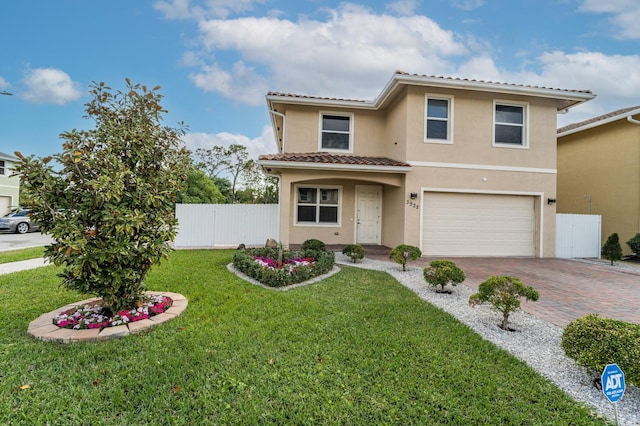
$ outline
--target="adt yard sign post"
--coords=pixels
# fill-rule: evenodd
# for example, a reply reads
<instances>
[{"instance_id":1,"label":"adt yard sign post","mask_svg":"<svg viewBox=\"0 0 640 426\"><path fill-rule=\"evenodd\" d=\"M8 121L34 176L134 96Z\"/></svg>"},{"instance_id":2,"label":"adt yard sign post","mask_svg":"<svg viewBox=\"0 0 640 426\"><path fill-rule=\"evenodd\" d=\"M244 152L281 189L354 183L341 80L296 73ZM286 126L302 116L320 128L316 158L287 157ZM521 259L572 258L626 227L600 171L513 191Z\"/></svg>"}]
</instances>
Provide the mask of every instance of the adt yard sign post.
<instances>
[{"instance_id":1,"label":"adt yard sign post","mask_svg":"<svg viewBox=\"0 0 640 426\"><path fill-rule=\"evenodd\" d=\"M618 423L617 402L623 397L625 390L625 381L624 374L617 364L608 364L604 369L601 377L602 389L604 394L610 402L614 404L616 423L617 425Z\"/></svg>"}]
</instances>

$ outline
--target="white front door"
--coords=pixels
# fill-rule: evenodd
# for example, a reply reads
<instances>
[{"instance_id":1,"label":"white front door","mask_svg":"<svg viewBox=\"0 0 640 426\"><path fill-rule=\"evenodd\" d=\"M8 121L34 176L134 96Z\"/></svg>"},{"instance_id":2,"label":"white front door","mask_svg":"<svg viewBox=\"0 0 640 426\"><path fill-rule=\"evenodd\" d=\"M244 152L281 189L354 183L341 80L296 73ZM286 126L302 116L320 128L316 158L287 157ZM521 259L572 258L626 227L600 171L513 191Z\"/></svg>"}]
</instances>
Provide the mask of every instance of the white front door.
<instances>
[{"instance_id":1,"label":"white front door","mask_svg":"<svg viewBox=\"0 0 640 426\"><path fill-rule=\"evenodd\" d=\"M382 199L382 188L378 186L356 186L356 243L363 244L381 244L381 221Z\"/></svg>"}]
</instances>

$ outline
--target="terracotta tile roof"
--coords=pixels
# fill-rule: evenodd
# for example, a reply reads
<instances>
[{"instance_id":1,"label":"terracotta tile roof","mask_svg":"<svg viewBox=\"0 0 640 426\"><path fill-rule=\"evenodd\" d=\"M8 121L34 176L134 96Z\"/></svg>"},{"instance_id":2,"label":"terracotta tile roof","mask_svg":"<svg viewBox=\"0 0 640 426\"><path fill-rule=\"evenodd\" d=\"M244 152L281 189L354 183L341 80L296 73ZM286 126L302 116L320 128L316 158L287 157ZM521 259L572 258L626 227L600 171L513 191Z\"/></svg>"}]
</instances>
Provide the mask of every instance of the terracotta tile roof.
<instances>
[{"instance_id":1,"label":"terracotta tile roof","mask_svg":"<svg viewBox=\"0 0 640 426\"><path fill-rule=\"evenodd\" d=\"M412 74L398 70L393 74L396 76L402 76L426 79L439 80L445 82L479 84L493 85L502 86L506 88L521 88L539 90L550 90L565 93L592 94L591 90L580 90L560 89L541 86L518 84L497 82L491 81L441 76L418 74ZM282 92L269 91L266 96L285 97L295 99L312 101L313 100L327 101L348 102L367 104L372 104L371 100L363 100L344 98L312 96Z\"/></svg>"},{"instance_id":2,"label":"terracotta tile roof","mask_svg":"<svg viewBox=\"0 0 640 426\"><path fill-rule=\"evenodd\" d=\"M640 110L640 106L634 106L621 109L605 114L586 120L581 122L573 123L557 129L558 134L562 133L582 127L591 124L593 124L620 116L620 118L623 118L627 115L624 115L628 113L635 110Z\"/></svg>"},{"instance_id":3,"label":"terracotta tile roof","mask_svg":"<svg viewBox=\"0 0 640 426\"><path fill-rule=\"evenodd\" d=\"M259 156L259 161L268 161L306 163L337 165L372 166L381 167L412 167L407 163L384 157L374 157L336 154L332 153L283 153L281 154L268 154Z\"/></svg>"},{"instance_id":4,"label":"terracotta tile roof","mask_svg":"<svg viewBox=\"0 0 640 426\"><path fill-rule=\"evenodd\" d=\"M437 76L433 75L413 74L398 70L394 73L397 75L401 75L422 78L436 79L446 81L476 83L497 85L516 88L517 87L535 89L552 90L562 92L575 93L592 94L592 90L581 90L561 89L542 86L519 84L499 82L494 81L470 79L453 77Z\"/></svg>"},{"instance_id":5,"label":"terracotta tile roof","mask_svg":"<svg viewBox=\"0 0 640 426\"><path fill-rule=\"evenodd\" d=\"M370 101L361 100L344 98L326 97L313 96L297 94L280 92L273 92L271 91L267 93L267 96L272 96L285 97L299 99L312 100L335 101L346 102L365 103L369 103Z\"/></svg>"}]
</instances>

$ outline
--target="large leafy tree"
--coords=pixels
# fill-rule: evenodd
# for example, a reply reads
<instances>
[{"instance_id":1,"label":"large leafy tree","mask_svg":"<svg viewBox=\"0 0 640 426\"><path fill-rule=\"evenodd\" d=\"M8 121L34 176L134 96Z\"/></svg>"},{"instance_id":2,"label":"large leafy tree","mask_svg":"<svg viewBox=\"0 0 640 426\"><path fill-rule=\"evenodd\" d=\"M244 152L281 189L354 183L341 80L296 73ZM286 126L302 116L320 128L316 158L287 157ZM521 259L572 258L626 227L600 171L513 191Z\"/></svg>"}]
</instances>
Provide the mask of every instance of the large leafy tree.
<instances>
[{"instance_id":1,"label":"large leafy tree","mask_svg":"<svg viewBox=\"0 0 640 426\"><path fill-rule=\"evenodd\" d=\"M225 202L225 197L215 183L213 179L209 178L204 172L194 167L193 167L187 172L186 188L178 194L176 201L183 204L216 204Z\"/></svg>"},{"instance_id":2,"label":"large leafy tree","mask_svg":"<svg viewBox=\"0 0 640 426\"><path fill-rule=\"evenodd\" d=\"M161 125L163 110L158 85L151 90L127 80L127 90L114 92L102 83L93 83L90 91L94 98L86 105L87 116L95 121L95 130L73 130L61 134L63 151L53 157L60 165L54 169L50 164L52 157L41 159L15 154L21 159L16 168L20 175L27 205L44 232L50 234L56 242L46 247L45 255L53 264L64 267L60 275L66 287L103 298L107 309L115 312L139 305L145 290L144 279L151 267L170 254L170 243L176 235L176 222L174 210L176 196L183 187L190 162L188 153L181 145L184 127L173 128Z\"/></svg>"},{"instance_id":3,"label":"large leafy tree","mask_svg":"<svg viewBox=\"0 0 640 426\"><path fill-rule=\"evenodd\" d=\"M266 175L254 160L250 158L248 150L244 145L233 144L228 147L218 146L208 149L198 148L195 153L197 167L213 179L228 203L278 203L278 183L277 178Z\"/></svg>"}]
</instances>

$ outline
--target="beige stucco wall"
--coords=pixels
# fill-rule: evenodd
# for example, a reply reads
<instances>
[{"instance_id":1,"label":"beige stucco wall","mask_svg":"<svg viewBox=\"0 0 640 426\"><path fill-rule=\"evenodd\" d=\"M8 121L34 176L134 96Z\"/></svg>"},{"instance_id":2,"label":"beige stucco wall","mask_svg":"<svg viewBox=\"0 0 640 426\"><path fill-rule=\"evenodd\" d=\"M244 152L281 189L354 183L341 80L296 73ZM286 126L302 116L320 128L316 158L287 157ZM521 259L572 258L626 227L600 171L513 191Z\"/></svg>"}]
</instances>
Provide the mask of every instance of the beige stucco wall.
<instances>
[{"instance_id":1,"label":"beige stucco wall","mask_svg":"<svg viewBox=\"0 0 640 426\"><path fill-rule=\"evenodd\" d=\"M420 246L420 195L427 188L450 189L457 192L498 193L532 196L535 200L537 234L535 240L536 256L551 257L555 255L555 205L547 205L546 198L556 198L556 103L552 100L509 95L416 86L412 86L403 90L382 109L374 111L278 104L278 111L286 114L285 152L318 152L320 112L354 112L354 138L353 155L382 156L411 163L414 170L406 174L393 175L394 183L385 181L385 173L353 173L310 169L299 171L284 168L281 197L281 240L288 244L298 244L309 238L318 238L329 244L345 244L354 242L355 232L353 220L355 205L355 185L377 183L383 187L383 202L382 245L393 247L402 243ZM301 181L342 186L341 226L337 227L294 225L295 183ZM524 148L496 147L492 145L494 100L523 103L527 106L528 147ZM424 143L425 95L427 94L453 96L453 144ZM419 196L415 201L410 199L410 192L417 192ZM448 167L452 162L457 167Z\"/></svg>"},{"instance_id":2,"label":"beige stucco wall","mask_svg":"<svg viewBox=\"0 0 640 426\"><path fill-rule=\"evenodd\" d=\"M559 138L558 143L558 195L557 208L559 213L587 214L590 200L590 214L602 215L602 245L613 232L619 234L621 246L625 254L631 254L626 242L640 230L640 127L630 123L623 119Z\"/></svg>"},{"instance_id":3,"label":"beige stucco wall","mask_svg":"<svg viewBox=\"0 0 640 426\"><path fill-rule=\"evenodd\" d=\"M381 187L383 199L383 222L393 223L394 215L401 219L401 212L394 212L385 210L387 192L391 194L398 192L403 180L402 176L398 174L376 173L367 173L355 174L351 172L334 171L330 172L320 172L312 170L291 170L283 174L281 179L280 214L281 225L280 240L285 244L300 244L306 240L312 238L320 239L327 244L350 244L355 242L355 203L356 185L376 185ZM338 225L321 225L295 224L295 189L297 185L304 186L338 186L341 190L341 195ZM383 226L382 232L383 246L385 237Z\"/></svg>"}]
</instances>

